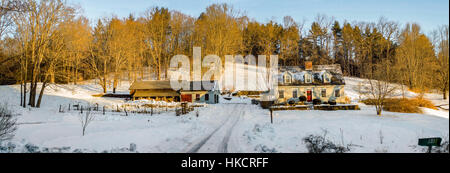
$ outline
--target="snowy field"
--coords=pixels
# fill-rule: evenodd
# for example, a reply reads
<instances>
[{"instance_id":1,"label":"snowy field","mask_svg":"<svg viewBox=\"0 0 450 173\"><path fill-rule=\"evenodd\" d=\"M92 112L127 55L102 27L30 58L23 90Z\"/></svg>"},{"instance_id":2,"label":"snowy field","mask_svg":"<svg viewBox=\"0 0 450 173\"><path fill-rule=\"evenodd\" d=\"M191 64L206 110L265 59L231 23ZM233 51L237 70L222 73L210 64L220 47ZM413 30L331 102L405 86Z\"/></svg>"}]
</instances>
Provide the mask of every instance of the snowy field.
<instances>
[{"instance_id":1,"label":"snowy field","mask_svg":"<svg viewBox=\"0 0 450 173\"><path fill-rule=\"evenodd\" d=\"M78 85L51 85L46 91L43 99L42 108L22 108L18 106L20 99L20 85L8 86L0 86L0 103L7 103L17 117L18 129L14 137L10 142L18 146L24 146L29 143L42 148L66 147L65 152L73 152L78 149L87 152L124 152L119 148L128 148L132 144L137 146L136 151L141 152L241 152L307 152L306 146L301 139L311 134L324 136L337 144L350 146L350 152L423 152L421 147L416 146L418 138L427 137L441 137L448 140L449 132L448 107L448 100L442 100L440 94L428 94L424 96L437 105L447 105L447 110L443 109L436 110L425 109L423 114L411 114L387 112L383 112L383 116L376 116L375 108L358 102L359 96L355 86L364 80L356 78L346 78L345 92L352 102L359 105L362 110L354 111L319 111L315 110L301 111L274 111L274 121L271 125L269 111L251 104L249 99L234 97L229 101L221 98L219 104L198 108L189 114L177 117L173 111L150 114L130 114L107 112L105 116L100 112L96 112L94 121L87 127L86 135L82 136L81 125L78 111L67 111L59 114L59 105L77 104L98 104L112 107L125 104L139 104L139 102L128 102L122 99L96 97L90 96L102 92L101 87L90 82L86 82ZM118 93L127 93L130 84L123 81L118 89ZM414 97L418 94L407 91L407 97ZM26 151L17 149L12 152L24 152Z\"/></svg>"}]
</instances>

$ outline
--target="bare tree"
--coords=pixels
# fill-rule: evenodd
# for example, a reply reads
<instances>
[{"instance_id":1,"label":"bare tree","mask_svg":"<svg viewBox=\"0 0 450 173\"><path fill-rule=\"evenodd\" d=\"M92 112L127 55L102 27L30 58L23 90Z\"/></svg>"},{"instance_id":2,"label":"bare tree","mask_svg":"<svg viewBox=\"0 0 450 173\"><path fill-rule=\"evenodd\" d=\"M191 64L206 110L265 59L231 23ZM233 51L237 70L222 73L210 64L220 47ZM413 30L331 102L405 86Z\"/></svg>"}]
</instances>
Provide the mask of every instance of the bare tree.
<instances>
[{"instance_id":1,"label":"bare tree","mask_svg":"<svg viewBox=\"0 0 450 173\"><path fill-rule=\"evenodd\" d=\"M27 0L27 6L26 13L18 15L14 15L13 19L16 31L15 36L19 41L21 46L20 57L20 62L22 78L22 82L24 86L24 93L26 93L26 83L30 82L29 102L28 104L33 107L37 107L36 99L38 82L43 82L42 78L45 78L46 67L52 63L47 63L48 57L55 58L55 57L49 54L53 39L54 34L60 24L66 17L74 13L74 10L67 6L60 0L43 0L39 2L32 0ZM24 94L24 104L26 100ZM40 93L44 93L42 89Z\"/></svg>"},{"instance_id":2,"label":"bare tree","mask_svg":"<svg viewBox=\"0 0 450 173\"><path fill-rule=\"evenodd\" d=\"M12 115L11 111L7 109L7 104L3 104L1 105L0 106L0 141L7 140L11 139L14 135L14 133L16 130L16 120Z\"/></svg>"},{"instance_id":3,"label":"bare tree","mask_svg":"<svg viewBox=\"0 0 450 173\"><path fill-rule=\"evenodd\" d=\"M433 41L436 51L437 56L436 79L435 83L436 87L440 89L442 92L444 101L446 98L447 100L447 93L449 89L449 35L449 29L448 25L445 25L438 28L438 29L433 32Z\"/></svg>"},{"instance_id":4,"label":"bare tree","mask_svg":"<svg viewBox=\"0 0 450 173\"><path fill-rule=\"evenodd\" d=\"M370 73L369 74L368 82L369 84L367 95L369 99L372 99L376 108L377 115L381 115L383 107L387 98L391 97L397 89L396 85L389 83L394 80L393 79L393 71L391 67L392 63L388 60L382 60L382 62L372 66L375 66L374 71Z\"/></svg>"},{"instance_id":5,"label":"bare tree","mask_svg":"<svg viewBox=\"0 0 450 173\"><path fill-rule=\"evenodd\" d=\"M107 91L107 85L108 69L110 69L108 65L110 64L111 58L110 56L107 56L107 52L106 47L107 37L106 28L103 23L102 20L98 20L97 24L93 30L92 41L94 41L90 44L89 51L90 56L88 56L88 61L89 61L88 65L91 70L90 70L99 81L104 93L108 92Z\"/></svg>"},{"instance_id":6,"label":"bare tree","mask_svg":"<svg viewBox=\"0 0 450 173\"><path fill-rule=\"evenodd\" d=\"M82 134L84 137L86 129L90 123L94 120L95 116L94 115L91 111L90 108L86 110L84 114L82 113L79 114L79 118L82 128Z\"/></svg>"},{"instance_id":7,"label":"bare tree","mask_svg":"<svg viewBox=\"0 0 450 173\"><path fill-rule=\"evenodd\" d=\"M26 8L26 2L19 0L1 0L0 3L0 37L1 39L4 33L13 25L13 21L11 19L11 15L9 14L16 12L23 12Z\"/></svg>"}]
</instances>

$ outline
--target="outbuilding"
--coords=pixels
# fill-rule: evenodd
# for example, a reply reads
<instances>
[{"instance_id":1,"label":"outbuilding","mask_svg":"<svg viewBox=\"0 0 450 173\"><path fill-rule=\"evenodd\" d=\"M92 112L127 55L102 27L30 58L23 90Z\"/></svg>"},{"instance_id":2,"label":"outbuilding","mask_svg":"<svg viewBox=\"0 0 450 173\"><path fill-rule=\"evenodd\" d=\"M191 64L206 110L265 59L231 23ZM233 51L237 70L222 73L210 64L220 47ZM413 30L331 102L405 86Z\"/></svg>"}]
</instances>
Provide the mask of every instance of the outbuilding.
<instances>
[{"instance_id":1,"label":"outbuilding","mask_svg":"<svg viewBox=\"0 0 450 173\"><path fill-rule=\"evenodd\" d=\"M169 80L165 80L163 81L136 81L131 85L129 89L132 100L146 99L160 101L166 101L200 103L205 103L212 104L219 103L219 99L220 91L216 81L206 81L205 83L212 87L205 87L201 81L189 81L190 86L189 89L174 90L171 86ZM193 86L200 86L200 88L196 88Z\"/></svg>"}]
</instances>

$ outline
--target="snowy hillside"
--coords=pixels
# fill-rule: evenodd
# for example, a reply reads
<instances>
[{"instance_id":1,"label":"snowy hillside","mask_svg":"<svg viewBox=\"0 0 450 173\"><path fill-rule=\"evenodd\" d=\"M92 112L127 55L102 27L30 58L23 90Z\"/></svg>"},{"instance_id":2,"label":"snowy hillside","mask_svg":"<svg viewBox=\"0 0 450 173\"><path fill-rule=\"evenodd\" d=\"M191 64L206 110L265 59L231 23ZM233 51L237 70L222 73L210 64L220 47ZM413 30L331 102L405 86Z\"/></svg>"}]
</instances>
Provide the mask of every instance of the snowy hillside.
<instances>
[{"instance_id":1,"label":"snowy hillside","mask_svg":"<svg viewBox=\"0 0 450 173\"><path fill-rule=\"evenodd\" d=\"M449 99L443 100L442 98L442 94L432 93L425 93L424 98L431 101L434 105L438 107L439 110L435 110L427 108L421 108L425 114L439 116L449 119L449 112L448 114L449 107ZM350 98L353 103L361 104L363 103L357 103L361 100L366 98L364 96L360 96L359 92L359 87L364 86L368 87L369 85L367 80L365 79L350 77L345 77L346 85L344 89L345 91L345 95ZM406 98L416 98L419 94L413 92L408 90L407 87L403 87L404 89L399 85L397 85L397 89L398 88L394 94L394 97L402 97L404 93Z\"/></svg>"},{"instance_id":2,"label":"snowy hillside","mask_svg":"<svg viewBox=\"0 0 450 173\"><path fill-rule=\"evenodd\" d=\"M42 108L21 108L18 104L20 100L20 85L0 86L0 103L7 103L17 117L18 129L15 136L10 142L19 146L23 146L29 143L41 147L71 147L66 152L73 152L77 149L92 152L108 151L117 152L122 151L114 149L129 147L131 143L136 144L136 152L307 152L306 145L301 139L311 134L324 135L334 143L351 146L350 152L423 152L421 147L417 147L417 139L423 137L442 137L448 141L449 129L448 110L426 110L424 114L414 114L383 112L383 116L376 116L374 107L358 103L359 97L356 87L359 83L365 81L357 78L346 78L345 93L355 103L360 105L361 110L355 111L320 111L316 110L300 111L280 111L274 112L274 123L270 124L270 112L250 103L250 99L234 97L229 101L221 98L219 104L198 108L189 114L177 117L173 111L166 112L162 109L156 109L154 115L129 113L127 117L123 112L107 112L105 116L100 112L95 113L95 119L87 128L85 137L81 133L81 125L79 121L79 111L66 111L59 114L59 105L65 106L69 104L99 104L113 107L124 104L140 104L136 102L128 102L122 99L114 98L95 97L91 95L101 93L102 89L91 80L78 85L52 85L46 90ZM431 100L436 104L448 104L448 100L440 100L440 94L426 94L425 97ZM122 82L117 92L127 93L130 83ZM407 97L413 97L417 94L407 91ZM25 152L22 150L15 150L12 152Z\"/></svg>"}]
</instances>

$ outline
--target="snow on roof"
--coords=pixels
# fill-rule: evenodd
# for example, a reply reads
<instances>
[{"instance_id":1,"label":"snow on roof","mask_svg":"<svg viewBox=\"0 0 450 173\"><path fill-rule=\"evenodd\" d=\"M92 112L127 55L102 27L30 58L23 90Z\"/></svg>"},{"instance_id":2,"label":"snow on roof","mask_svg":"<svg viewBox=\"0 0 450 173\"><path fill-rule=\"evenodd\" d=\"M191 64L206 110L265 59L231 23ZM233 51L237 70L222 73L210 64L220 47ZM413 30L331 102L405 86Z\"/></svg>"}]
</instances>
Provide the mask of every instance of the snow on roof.
<instances>
[{"instance_id":1,"label":"snow on roof","mask_svg":"<svg viewBox=\"0 0 450 173\"><path fill-rule=\"evenodd\" d=\"M169 80L160 81L154 80L156 81L136 81L131 85L129 89L131 90L142 89L172 89L171 85Z\"/></svg>"},{"instance_id":2,"label":"snow on roof","mask_svg":"<svg viewBox=\"0 0 450 173\"><path fill-rule=\"evenodd\" d=\"M322 78L324 74L329 73L325 70L320 70L322 71L318 72L318 77L321 81L324 79Z\"/></svg>"},{"instance_id":3,"label":"snow on roof","mask_svg":"<svg viewBox=\"0 0 450 173\"><path fill-rule=\"evenodd\" d=\"M136 81L130 86L129 90L151 89L173 89L171 86L170 81L168 80L164 80L160 81L154 80L156 81ZM190 90L195 90L194 87L194 83L200 83L199 86L201 86L200 90L204 90L202 91L208 90L202 83L202 82L206 82L204 81L189 81L190 83ZM221 89L218 86L218 82L213 80L214 81L206 81L207 82L212 83L212 87L211 89L212 91L219 90Z\"/></svg>"},{"instance_id":4,"label":"snow on roof","mask_svg":"<svg viewBox=\"0 0 450 173\"><path fill-rule=\"evenodd\" d=\"M285 74L289 74L291 75L293 80L292 84L294 85L305 82L305 75L307 74L312 75L312 76L316 82L323 81L323 76L324 74L328 74L332 75L332 82L336 84L344 84L344 81L341 75L337 73L332 72L328 70L314 71L299 70L294 68L290 68L292 70L289 70L289 68L283 68L284 69L280 69L280 74L276 77L278 77L278 82L280 83L284 83L284 76Z\"/></svg>"},{"instance_id":5,"label":"snow on roof","mask_svg":"<svg viewBox=\"0 0 450 173\"><path fill-rule=\"evenodd\" d=\"M304 71L302 71L300 72L294 73L293 78L295 80L299 81L304 82L304 75L308 72Z\"/></svg>"}]
</instances>

